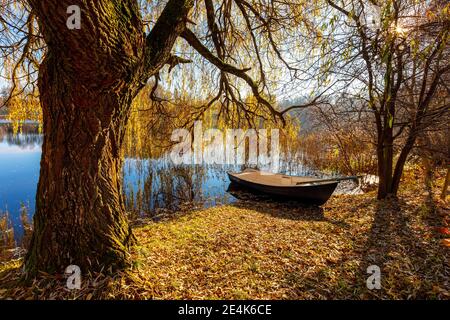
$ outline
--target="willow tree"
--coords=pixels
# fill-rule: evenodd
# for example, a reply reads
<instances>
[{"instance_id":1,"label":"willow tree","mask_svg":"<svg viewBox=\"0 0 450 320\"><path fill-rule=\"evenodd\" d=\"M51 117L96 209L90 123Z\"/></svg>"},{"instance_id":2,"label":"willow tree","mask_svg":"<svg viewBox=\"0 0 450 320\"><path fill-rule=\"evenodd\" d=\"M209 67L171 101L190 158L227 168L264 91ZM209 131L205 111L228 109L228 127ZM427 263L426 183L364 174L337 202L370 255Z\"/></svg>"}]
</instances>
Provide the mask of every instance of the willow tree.
<instances>
[{"instance_id":1,"label":"willow tree","mask_svg":"<svg viewBox=\"0 0 450 320\"><path fill-rule=\"evenodd\" d=\"M283 113L271 104L269 69L284 73L283 77L289 76L296 77L299 71L291 55L295 50L286 39L297 37L303 29L313 30L302 14L308 10L305 1L268 1L236 0L214 1L173 0L152 2L133 0L40 0L16 1L2 1L1 21L2 29L1 41L2 59L10 64L9 75L12 83L9 100L20 93L33 94L33 85L37 82L42 113L44 138L34 221L34 231L25 264L28 276L35 276L38 271L61 272L70 264L75 264L86 270L121 268L129 264L128 249L134 240L127 218L122 193L121 168L121 150L133 99L151 78L159 79L159 74L166 64L172 69L180 63L194 62L201 58L217 77L214 86L217 92L205 108L222 98L224 108L229 109L231 103L247 113L252 112L239 92L244 89L255 97L257 106L272 117L283 120ZM172 54L174 46L191 49L196 52L190 59ZM80 28L68 28L68 21L79 11L72 8L80 10ZM182 68L194 77L198 77L198 70ZM295 49L302 49L299 41ZM38 70L38 77L33 73Z\"/></svg>"}]
</instances>

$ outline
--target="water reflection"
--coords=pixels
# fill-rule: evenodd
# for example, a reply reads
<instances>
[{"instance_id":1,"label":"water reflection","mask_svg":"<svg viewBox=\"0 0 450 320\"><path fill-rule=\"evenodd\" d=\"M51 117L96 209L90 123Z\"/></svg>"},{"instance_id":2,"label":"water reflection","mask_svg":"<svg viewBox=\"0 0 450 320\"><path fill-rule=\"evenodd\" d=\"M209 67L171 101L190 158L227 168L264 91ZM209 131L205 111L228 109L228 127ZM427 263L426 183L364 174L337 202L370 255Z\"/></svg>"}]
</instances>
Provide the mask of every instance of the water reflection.
<instances>
[{"instance_id":1,"label":"water reflection","mask_svg":"<svg viewBox=\"0 0 450 320\"><path fill-rule=\"evenodd\" d=\"M40 152L43 140L43 136L40 134L38 132L37 126L33 125L27 125L23 126L21 133L15 135L11 126L7 124L0 124L0 153L4 153L9 154L15 152Z\"/></svg>"},{"instance_id":2,"label":"water reflection","mask_svg":"<svg viewBox=\"0 0 450 320\"><path fill-rule=\"evenodd\" d=\"M226 169L238 169L235 167L228 167L208 165L196 166L190 166L186 165L174 166L165 158L158 159L147 159L143 160L131 159L126 159L124 167L124 185L128 210L132 211L140 215L158 214L162 211L175 211L183 209L187 207L208 207L223 203L230 203L234 199L225 191L229 183L224 173Z\"/></svg>"},{"instance_id":3,"label":"water reflection","mask_svg":"<svg viewBox=\"0 0 450 320\"><path fill-rule=\"evenodd\" d=\"M0 214L8 213L11 226L14 227L16 240L20 239L24 233L22 220L24 215L31 219L35 206L35 196L39 173L41 152L42 136L38 134L36 126L24 126L22 133L17 135L13 134L12 129L9 125L3 124L0 127Z\"/></svg>"}]
</instances>

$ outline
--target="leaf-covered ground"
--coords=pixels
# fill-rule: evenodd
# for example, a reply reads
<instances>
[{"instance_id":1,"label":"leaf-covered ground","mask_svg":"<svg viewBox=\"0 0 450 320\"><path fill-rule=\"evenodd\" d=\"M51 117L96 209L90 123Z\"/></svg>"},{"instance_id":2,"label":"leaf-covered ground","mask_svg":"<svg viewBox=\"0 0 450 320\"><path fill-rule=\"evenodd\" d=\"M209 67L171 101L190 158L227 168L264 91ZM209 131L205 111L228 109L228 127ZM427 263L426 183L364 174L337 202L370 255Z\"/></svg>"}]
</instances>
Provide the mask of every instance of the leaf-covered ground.
<instances>
[{"instance_id":1,"label":"leaf-covered ground","mask_svg":"<svg viewBox=\"0 0 450 320\"><path fill-rule=\"evenodd\" d=\"M81 291L69 291L64 288L64 279L47 275L30 286L20 285L16 282L20 275L20 260L0 264L0 298L63 298L202 299L379 299L450 299L450 272L448 238L449 207L432 192L423 190L421 179L410 173L407 186L403 188L398 200L376 201L373 192L363 195L335 196L322 208L304 208L289 204L249 201L241 201L232 205L197 211L165 221L149 222L134 229L140 245L134 249L134 269L113 278L101 275L85 275ZM372 264L381 268L381 290L369 290L366 285L367 269Z\"/></svg>"}]
</instances>

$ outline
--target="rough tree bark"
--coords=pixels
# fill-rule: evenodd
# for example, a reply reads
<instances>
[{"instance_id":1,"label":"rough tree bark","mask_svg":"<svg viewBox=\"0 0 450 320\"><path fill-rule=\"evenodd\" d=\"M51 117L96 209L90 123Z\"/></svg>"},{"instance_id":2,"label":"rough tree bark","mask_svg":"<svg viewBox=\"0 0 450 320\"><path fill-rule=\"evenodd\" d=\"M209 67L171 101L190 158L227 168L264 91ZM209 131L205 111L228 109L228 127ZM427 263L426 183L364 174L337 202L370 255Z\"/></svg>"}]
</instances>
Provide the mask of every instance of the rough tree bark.
<instances>
[{"instance_id":1,"label":"rough tree bark","mask_svg":"<svg viewBox=\"0 0 450 320\"><path fill-rule=\"evenodd\" d=\"M392 181L392 193L397 196L400 185L401 179L401 178L403 174L404 168L407 161L408 157L412 150L414 146L416 139L415 133L410 132L402 149L400 153L396 163Z\"/></svg>"},{"instance_id":2,"label":"rough tree bark","mask_svg":"<svg viewBox=\"0 0 450 320\"><path fill-rule=\"evenodd\" d=\"M377 199L383 199L392 194L393 192L393 182L392 178L393 166L393 157L394 153L393 146L394 141L393 136L392 128L385 127L378 143L377 151L379 183Z\"/></svg>"},{"instance_id":3,"label":"rough tree bark","mask_svg":"<svg viewBox=\"0 0 450 320\"><path fill-rule=\"evenodd\" d=\"M44 139L34 221L34 231L25 264L28 277L34 277L38 271L61 272L70 264L76 264L85 271L121 268L129 264L128 249L134 238L128 223L122 194L121 167L121 150L132 100L149 78L157 72L170 58L170 51L177 36L184 28L193 1L170 0L149 36L144 35L137 0L107 0L97 1L29 0L34 12L38 18L42 32L48 47L44 61L40 68L39 81L40 98L43 111ZM70 30L66 27L67 7L75 4L81 8L81 30Z\"/></svg>"},{"instance_id":4,"label":"rough tree bark","mask_svg":"<svg viewBox=\"0 0 450 320\"><path fill-rule=\"evenodd\" d=\"M448 167L447 170L446 178L442 189L441 198L442 200L446 200L447 195L448 193L448 189L450 182L450 167Z\"/></svg>"}]
</instances>

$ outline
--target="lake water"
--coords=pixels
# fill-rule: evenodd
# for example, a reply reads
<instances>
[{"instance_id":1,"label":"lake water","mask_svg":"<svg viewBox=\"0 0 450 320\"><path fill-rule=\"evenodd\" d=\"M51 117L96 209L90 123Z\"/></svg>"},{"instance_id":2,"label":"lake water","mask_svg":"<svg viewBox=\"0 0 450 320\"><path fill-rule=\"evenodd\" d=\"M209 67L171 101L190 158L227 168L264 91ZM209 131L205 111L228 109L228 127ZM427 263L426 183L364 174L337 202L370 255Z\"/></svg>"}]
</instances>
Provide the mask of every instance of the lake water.
<instances>
[{"instance_id":1,"label":"lake water","mask_svg":"<svg viewBox=\"0 0 450 320\"><path fill-rule=\"evenodd\" d=\"M30 219L34 212L36 187L38 182L41 153L42 136L35 133L30 133L19 135L13 135L7 132L5 125L0 125L0 214L8 213L9 219L11 224L15 229L15 238L20 239L23 233L20 213L23 205L28 209L28 215Z\"/></svg>"},{"instance_id":2,"label":"lake water","mask_svg":"<svg viewBox=\"0 0 450 320\"><path fill-rule=\"evenodd\" d=\"M155 216L189 207L206 207L235 202L236 198L228 190L230 183L226 174L226 170L240 171L242 166L225 166L213 165L191 166L174 166L166 159L142 159L126 158L123 170L124 191L128 210L136 216ZM39 176L42 136L36 132L36 127L29 127L20 134L14 135L7 124L0 124L0 214L7 212L11 225L14 229L16 240L20 240L23 234L23 227L21 221L21 210L25 208L30 222L35 210L35 194ZM282 164L282 171L289 174L302 175L311 175L312 172L300 164L290 165Z\"/></svg>"}]
</instances>

